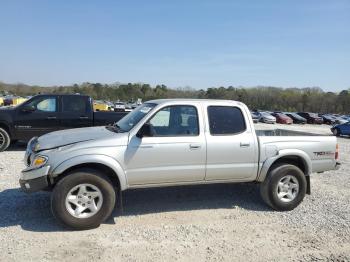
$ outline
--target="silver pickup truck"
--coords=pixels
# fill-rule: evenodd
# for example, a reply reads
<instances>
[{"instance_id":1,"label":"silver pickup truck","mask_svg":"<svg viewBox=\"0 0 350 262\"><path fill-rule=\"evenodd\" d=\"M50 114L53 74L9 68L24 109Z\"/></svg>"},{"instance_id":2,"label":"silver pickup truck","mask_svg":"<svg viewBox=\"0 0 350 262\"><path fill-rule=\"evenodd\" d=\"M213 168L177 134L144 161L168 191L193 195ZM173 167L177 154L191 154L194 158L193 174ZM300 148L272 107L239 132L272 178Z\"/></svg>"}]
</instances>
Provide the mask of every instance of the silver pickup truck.
<instances>
[{"instance_id":1,"label":"silver pickup truck","mask_svg":"<svg viewBox=\"0 0 350 262\"><path fill-rule=\"evenodd\" d=\"M31 140L28 144L25 156L26 169L21 172L20 185L25 192L32 192L42 190L52 190L52 210L55 217L65 225L77 229L85 229L97 227L110 216L117 201L121 197L124 190L138 188L196 184L252 182L260 183L261 194L264 201L272 208L280 211L291 210L301 203L305 195L310 192L310 174L336 169L341 165L337 162L338 152L336 138L332 136L307 136L294 133L263 131L256 132L247 106L240 102L220 100L199 100L174 99L149 101L140 106L112 126L83 128L53 132Z\"/></svg>"}]
</instances>

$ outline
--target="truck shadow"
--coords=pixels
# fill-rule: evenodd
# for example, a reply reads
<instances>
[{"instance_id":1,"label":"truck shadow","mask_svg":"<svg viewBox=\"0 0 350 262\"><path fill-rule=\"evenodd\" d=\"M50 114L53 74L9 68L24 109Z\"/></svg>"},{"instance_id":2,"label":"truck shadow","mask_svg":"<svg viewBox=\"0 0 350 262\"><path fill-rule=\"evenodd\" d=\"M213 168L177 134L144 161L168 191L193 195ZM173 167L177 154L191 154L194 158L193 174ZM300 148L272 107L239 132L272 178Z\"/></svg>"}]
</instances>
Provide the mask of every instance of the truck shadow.
<instances>
[{"instance_id":1,"label":"truck shadow","mask_svg":"<svg viewBox=\"0 0 350 262\"><path fill-rule=\"evenodd\" d=\"M271 211L262 201L259 194L258 186L254 184L216 184L214 185L205 185L174 187L131 190L123 193L123 213L120 208L116 208L112 216L106 223L109 224L114 224L113 217L124 216L129 216L176 211L182 211L212 209L231 209L238 208L256 211ZM50 193L46 192L41 192L28 195L24 193L19 189L8 189L0 192L0 229L12 226L21 226L21 228L28 231L43 232L66 231L66 229L56 221L51 212L50 205ZM115 222L118 223L118 217Z\"/></svg>"},{"instance_id":2,"label":"truck shadow","mask_svg":"<svg viewBox=\"0 0 350 262\"><path fill-rule=\"evenodd\" d=\"M28 145L24 142L20 142L22 141L18 142L17 142L10 145L6 150L7 151L25 151L26 149L26 145Z\"/></svg>"}]
</instances>

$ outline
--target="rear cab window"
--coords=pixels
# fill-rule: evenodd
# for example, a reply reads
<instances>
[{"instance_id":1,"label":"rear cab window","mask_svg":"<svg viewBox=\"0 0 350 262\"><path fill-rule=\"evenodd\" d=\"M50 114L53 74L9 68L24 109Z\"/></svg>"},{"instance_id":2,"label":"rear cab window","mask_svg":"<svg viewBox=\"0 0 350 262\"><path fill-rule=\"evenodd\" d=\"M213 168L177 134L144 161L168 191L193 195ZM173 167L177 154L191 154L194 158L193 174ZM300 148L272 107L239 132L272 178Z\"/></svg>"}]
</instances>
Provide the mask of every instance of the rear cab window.
<instances>
[{"instance_id":1,"label":"rear cab window","mask_svg":"<svg viewBox=\"0 0 350 262\"><path fill-rule=\"evenodd\" d=\"M241 133L246 130L246 124L244 116L240 108L233 106L208 106L207 110L208 114L208 118L209 124L210 134L215 136L224 135L233 135Z\"/></svg>"}]
</instances>

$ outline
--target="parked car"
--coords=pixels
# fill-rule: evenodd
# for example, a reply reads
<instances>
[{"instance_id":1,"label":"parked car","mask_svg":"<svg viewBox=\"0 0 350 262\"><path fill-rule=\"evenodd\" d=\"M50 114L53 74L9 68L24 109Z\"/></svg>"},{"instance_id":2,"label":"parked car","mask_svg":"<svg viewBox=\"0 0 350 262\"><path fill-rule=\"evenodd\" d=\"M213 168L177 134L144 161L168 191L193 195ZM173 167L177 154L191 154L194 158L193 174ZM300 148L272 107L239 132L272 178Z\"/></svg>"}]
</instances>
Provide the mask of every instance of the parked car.
<instances>
[{"instance_id":1,"label":"parked car","mask_svg":"<svg viewBox=\"0 0 350 262\"><path fill-rule=\"evenodd\" d=\"M321 115L318 115L323 118L323 123L325 124L332 125L336 123L337 117L334 116L329 114L325 114Z\"/></svg>"},{"instance_id":2,"label":"parked car","mask_svg":"<svg viewBox=\"0 0 350 262\"><path fill-rule=\"evenodd\" d=\"M276 122L282 124L292 124L293 122L293 120L289 117L282 113L272 113L273 116L276 117Z\"/></svg>"},{"instance_id":3,"label":"parked car","mask_svg":"<svg viewBox=\"0 0 350 262\"><path fill-rule=\"evenodd\" d=\"M119 111L124 112L126 108L126 106L124 102L116 102L114 105L114 111Z\"/></svg>"},{"instance_id":4,"label":"parked car","mask_svg":"<svg viewBox=\"0 0 350 262\"><path fill-rule=\"evenodd\" d=\"M260 121L264 123L275 124L276 122L276 118L270 114L266 112L260 112L260 116L261 115Z\"/></svg>"},{"instance_id":5,"label":"parked car","mask_svg":"<svg viewBox=\"0 0 350 262\"><path fill-rule=\"evenodd\" d=\"M296 113L290 112L286 112L285 115L286 115L292 119L293 121L293 123L300 124L306 124L307 122L307 120Z\"/></svg>"},{"instance_id":6,"label":"parked car","mask_svg":"<svg viewBox=\"0 0 350 262\"><path fill-rule=\"evenodd\" d=\"M97 100L93 102L93 111L111 111L111 106L107 103L103 101L102 101Z\"/></svg>"},{"instance_id":7,"label":"parked car","mask_svg":"<svg viewBox=\"0 0 350 262\"><path fill-rule=\"evenodd\" d=\"M337 136L343 135L348 136L350 135L350 122L345 122L347 123L339 124L335 125L331 127L331 130L334 135Z\"/></svg>"},{"instance_id":8,"label":"parked car","mask_svg":"<svg viewBox=\"0 0 350 262\"><path fill-rule=\"evenodd\" d=\"M260 121L261 115L258 111L250 111L252 118L254 123L258 123Z\"/></svg>"},{"instance_id":9,"label":"parked car","mask_svg":"<svg viewBox=\"0 0 350 262\"><path fill-rule=\"evenodd\" d=\"M338 116L337 118L336 116L335 124L343 124L349 122L350 119L344 116Z\"/></svg>"},{"instance_id":10,"label":"parked car","mask_svg":"<svg viewBox=\"0 0 350 262\"><path fill-rule=\"evenodd\" d=\"M105 112L93 112L93 100L89 96L77 95L63 95L49 94L35 96L18 106L0 109L0 151L6 150L10 143L18 140L29 141L32 137L42 135L54 131L63 129L113 124L122 118L127 113ZM64 136L62 140L66 139Z\"/></svg>"},{"instance_id":11,"label":"parked car","mask_svg":"<svg viewBox=\"0 0 350 262\"><path fill-rule=\"evenodd\" d=\"M291 210L301 203L306 193L310 194L310 174L339 168L336 137L328 136L285 136L272 137L270 129L265 135L257 135L248 108L241 102L217 100L162 99L146 102L117 122L114 126L104 127L95 127L54 132L31 140L27 147L25 158L27 166L22 172L19 183L25 192L33 192L41 190L52 190L51 207L54 217L69 227L76 229L85 229L97 227L110 216L116 203L121 203L121 192L128 189L195 184L250 182L260 183L262 199L273 209L282 211ZM27 204L24 208L30 208Z\"/></svg>"},{"instance_id":12,"label":"parked car","mask_svg":"<svg viewBox=\"0 0 350 262\"><path fill-rule=\"evenodd\" d=\"M315 113L305 112L299 112L298 115L299 115L307 120L307 123L312 124L321 124L323 123L323 119L316 114Z\"/></svg>"}]
</instances>

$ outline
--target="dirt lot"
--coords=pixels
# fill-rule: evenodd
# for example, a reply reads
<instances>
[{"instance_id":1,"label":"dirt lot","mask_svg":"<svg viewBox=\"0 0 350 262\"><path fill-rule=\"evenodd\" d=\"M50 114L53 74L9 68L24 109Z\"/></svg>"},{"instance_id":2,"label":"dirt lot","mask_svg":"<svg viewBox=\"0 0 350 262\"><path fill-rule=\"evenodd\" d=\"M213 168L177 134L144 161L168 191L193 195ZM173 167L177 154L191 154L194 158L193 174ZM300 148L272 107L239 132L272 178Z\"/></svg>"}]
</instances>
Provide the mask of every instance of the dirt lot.
<instances>
[{"instance_id":1,"label":"dirt lot","mask_svg":"<svg viewBox=\"0 0 350 262\"><path fill-rule=\"evenodd\" d=\"M350 138L339 138L342 165L341 170L312 175L312 195L306 197L303 203L296 209L290 212L275 212L266 207L260 198L257 185L252 184L240 185L212 185L130 191L124 193L124 213L115 212L114 217L97 229L87 231L73 232L63 230L56 222L50 212L49 193L24 194L18 188L18 178L23 165L22 160L25 147L17 146L0 154L0 261L30 261L45 260L63 261L67 260L82 261L121 261L210 261L350 261L350 157L349 153ZM308 126L300 127L296 125L288 128L329 134L329 126ZM264 128L268 125L258 124L258 128Z\"/></svg>"}]
</instances>

